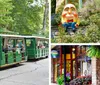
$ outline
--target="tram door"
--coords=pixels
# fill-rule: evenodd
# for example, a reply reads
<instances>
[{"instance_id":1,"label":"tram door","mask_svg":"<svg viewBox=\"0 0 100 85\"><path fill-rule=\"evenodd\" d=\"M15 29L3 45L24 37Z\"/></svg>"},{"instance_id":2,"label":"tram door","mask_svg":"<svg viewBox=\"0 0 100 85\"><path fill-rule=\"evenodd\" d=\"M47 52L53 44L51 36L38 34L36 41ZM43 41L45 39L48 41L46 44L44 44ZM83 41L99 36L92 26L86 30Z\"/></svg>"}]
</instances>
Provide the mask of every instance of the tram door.
<instances>
[{"instance_id":1,"label":"tram door","mask_svg":"<svg viewBox=\"0 0 100 85\"><path fill-rule=\"evenodd\" d=\"M36 43L35 38L30 39L32 38L27 38L26 41L26 48L27 54L29 59L31 59L35 58L36 54Z\"/></svg>"}]
</instances>

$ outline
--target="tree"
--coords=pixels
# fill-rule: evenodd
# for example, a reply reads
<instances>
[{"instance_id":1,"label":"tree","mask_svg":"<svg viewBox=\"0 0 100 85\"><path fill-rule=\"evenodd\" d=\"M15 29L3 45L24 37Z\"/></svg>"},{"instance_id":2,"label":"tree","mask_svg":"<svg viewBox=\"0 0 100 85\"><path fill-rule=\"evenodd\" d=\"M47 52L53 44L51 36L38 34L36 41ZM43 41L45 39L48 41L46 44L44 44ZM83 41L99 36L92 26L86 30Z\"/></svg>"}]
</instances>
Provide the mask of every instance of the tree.
<instances>
[{"instance_id":1,"label":"tree","mask_svg":"<svg viewBox=\"0 0 100 85\"><path fill-rule=\"evenodd\" d=\"M13 27L13 31L17 31L21 34L31 34L35 33L35 34L39 33L40 29L41 31L42 25L43 12L43 8L41 4L37 4L35 1L35 3L30 1L31 0L27 0L21 1L23 0L16 0L18 1L14 0L13 1L13 5L15 6L12 12L12 16L14 20ZM41 0L37 0L39 1Z\"/></svg>"},{"instance_id":2,"label":"tree","mask_svg":"<svg viewBox=\"0 0 100 85\"><path fill-rule=\"evenodd\" d=\"M10 26L13 21L11 16L10 16L12 8L13 10L12 0L0 0L0 28L8 28Z\"/></svg>"},{"instance_id":3,"label":"tree","mask_svg":"<svg viewBox=\"0 0 100 85\"><path fill-rule=\"evenodd\" d=\"M92 57L92 78L96 80L93 81L96 81L91 84L95 85L99 85L100 77L100 46L93 45L95 46L91 46L87 51L88 56Z\"/></svg>"},{"instance_id":4,"label":"tree","mask_svg":"<svg viewBox=\"0 0 100 85\"><path fill-rule=\"evenodd\" d=\"M46 29L46 28L48 25L48 2L47 0L45 5L45 0L44 1L42 0L3 0L5 1L1 0L0 1L0 27L5 28L6 28L15 32L19 32L19 34L42 34L43 32L47 35L48 34L41 30L45 29ZM43 21L44 21L44 25L43 26ZM48 30L45 31L48 32ZM43 19L44 17L44 20Z\"/></svg>"}]
</instances>

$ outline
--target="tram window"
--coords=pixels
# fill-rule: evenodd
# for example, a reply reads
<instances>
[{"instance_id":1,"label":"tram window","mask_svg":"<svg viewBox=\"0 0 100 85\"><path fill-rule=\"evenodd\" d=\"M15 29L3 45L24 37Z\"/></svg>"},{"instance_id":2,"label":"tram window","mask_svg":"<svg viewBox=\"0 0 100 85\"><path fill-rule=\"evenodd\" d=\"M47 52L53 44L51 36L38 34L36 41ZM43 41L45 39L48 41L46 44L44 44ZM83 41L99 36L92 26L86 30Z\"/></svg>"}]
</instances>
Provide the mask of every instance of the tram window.
<instances>
[{"instance_id":1,"label":"tram window","mask_svg":"<svg viewBox=\"0 0 100 85\"><path fill-rule=\"evenodd\" d=\"M13 48L13 42L15 42L11 39L9 39L8 42L8 46L9 48Z\"/></svg>"},{"instance_id":2,"label":"tram window","mask_svg":"<svg viewBox=\"0 0 100 85\"><path fill-rule=\"evenodd\" d=\"M41 40L38 40L37 42L37 46L38 48L42 48L43 44Z\"/></svg>"},{"instance_id":3,"label":"tram window","mask_svg":"<svg viewBox=\"0 0 100 85\"><path fill-rule=\"evenodd\" d=\"M45 41L44 44L45 47L48 47L48 43L50 42Z\"/></svg>"},{"instance_id":4,"label":"tram window","mask_svg":"<svg viewBox=\"0 0 100 85\"><path fill-rule=\"evenodd\" d=\"M16 47L17 45L20 49L23 43L23 40L19 39L18 38L16 45Z\"/></svg>"},{"instance_id":5,"label":"tram window","mask_svg":"<svg viewBox=\"0 0 100 85\"><path fill-rule=\"evenodd\" d=\"M31 40L29 39L27 40L26 41L26 46L29 47L31 46Z\"/></svg>"}]
</instances>

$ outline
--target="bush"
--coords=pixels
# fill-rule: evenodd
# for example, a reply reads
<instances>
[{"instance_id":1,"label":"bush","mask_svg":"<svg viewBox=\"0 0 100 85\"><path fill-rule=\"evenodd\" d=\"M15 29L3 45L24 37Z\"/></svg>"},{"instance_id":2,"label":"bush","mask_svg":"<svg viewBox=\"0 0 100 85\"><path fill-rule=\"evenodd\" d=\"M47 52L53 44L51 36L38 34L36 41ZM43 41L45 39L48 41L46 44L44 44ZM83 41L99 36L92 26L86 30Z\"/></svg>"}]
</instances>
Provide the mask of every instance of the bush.
<instances>
[{"instance_id":1,"label":"bush","mask_svg":"<svg viewBox=\"0 0 100 85\"><path fill-rule=\"evenodd\" d=\"M92 23L95 23L100 29L100 13L94 13L96 14L92 14L89 18Z\"/></svg>"},{"instance_id":2,"label":"bush","mask_svg":"<svg viewBox=\"0 0 100 85\"><path fill-rule=\"evenodd\" d=\"M80 24L80 26L85 26L89 25L89 20L83 19L81 19Z\"/></svg>"},{"instance_id":3,"label":"bush","mask_svg":"<svg viewBox=\"0 0 100 85\"><path fill-rule=\"evenodd\" d=\"M51 25L54 26L58 26L59 23L60 25L61 19L61 15L59 14L52 14L51 19Z\"/></svg>"},{"instance_id":4,"label":"bush","mask_svg":"<svg viewBox=\"0 0 100 85\"><path fill-rule=\"evenodd\" d=\"M87 28L85 35L86 39L88 39L88 42L100 42L100 28L94 23L92 23L88 26L87 26L86 30Z\"/></svg>"},{"instance_id":5,"label":"bush","mask_svg":"<svg viewBox=\"0 0 100 85\"><path fill-rule=\"evenodd\" d=\"M57 78L57 81L58 85L64 85L64 75L60 76Z\"/></svg>"},{"instance_id":6,"label":"bush","mask_svg":"<svg viewBox=\"0 0 100 85\"><path fill-rule=\"evenodd\" d=\"M87 55L91 57L93 57L100 58L100 46L91 46L87 51Z\"/></svg>"},{"instance_id":7,"label":"bush","mask_svg":"<svg viewBox=\"0 0 100 85\"><path fill-rule=\"evenodd\" d=\"M58 43L56 42L65 43L72 43L70 42L74 43L72 42L76 43L80 43L78 42L83 43L89 43L89 42L93 43L100 42L100 29L95 23L91 23L91 24L84 28L85 27L81 28L78 28L78 31L73 35L68 35L63 28L59 27L59 33L58 37L54 38L55 42ZM53 40L52 41L53 43Z\"/></svg>"},{"instance_id":8,"label":"bush","mask_svg":"<svg viewBox=\"0 0 100 85\"><path fill-rule=\"evenodd\" d=\"M100 12L99 8L100 10L100 5L98 4L100 4L99 0L94 0L94 2L90 2L89 0L85 2L84 7L80 10L80 14L82 18L81 20L80 18L80 25L76 33L75 34L70 36L67 32L65 32L64 28L58 28L59 30L59 35L51 41L57 42L66 43L74 43L72 42L77 43L91 43L89 42L94 43L100 42ZM60 21L60 19L58 19L60 16L60 14L57 19L56 20L55 18L56 26ZM58 20L59 22L57 22Z\"/></svg>"}]
</instances>

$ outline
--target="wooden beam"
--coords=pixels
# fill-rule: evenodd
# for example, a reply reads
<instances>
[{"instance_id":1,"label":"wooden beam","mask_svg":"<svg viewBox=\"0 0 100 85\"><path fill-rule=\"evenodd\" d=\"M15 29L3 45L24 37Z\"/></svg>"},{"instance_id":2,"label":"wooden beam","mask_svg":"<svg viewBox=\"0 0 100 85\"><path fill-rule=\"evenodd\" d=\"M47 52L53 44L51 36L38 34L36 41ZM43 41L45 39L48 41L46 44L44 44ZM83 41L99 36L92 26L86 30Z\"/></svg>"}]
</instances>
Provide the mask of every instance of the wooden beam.
<instances>
[{"instance_id":1,"label":"wooden beam","mask_svg":"<svg viewBox=\"0 0 100 85\"><path fill-rule=\"evenodd\" d=\"M77 46L75 46L75 58L76 70L75 77L79 76L78 75L78 59L77 61L78 57L77 59L78 55L77 57L78 52L77 54L78 50Z\"/></svg>"},{"instance_id":2,"label":"wooden beam","mask_svg":"<svg viewBox=\"0 0 100 85\"><path fill-rule=\"evenodd\" d=\"M64 56L64 85L66 85L66 51L64 50L66 50L65 47L66 46L63 46Z\"/></svg>"},{"instance_id":3,"label":"wooden beam","mask_svg":"<svg viewBox=\"0 0 100 85\"><path fill-rule=\"evenodd\" d=\"M62 75L62 46L60 46L60 75Z\"/></svg>"},{"instance_id":4,"label":"wooden beam","mask_svg":"<svg viewBox=\"0 0 100 85\"><path fill-rule=\"evenodd\" d=\"M73 78L73 63L72 56L73 58L72 53L72 48L74 47L70 46L70 50L71 58L71 69L70 67L71 71L71 81Z\"/></svg>"}]
</instances>

